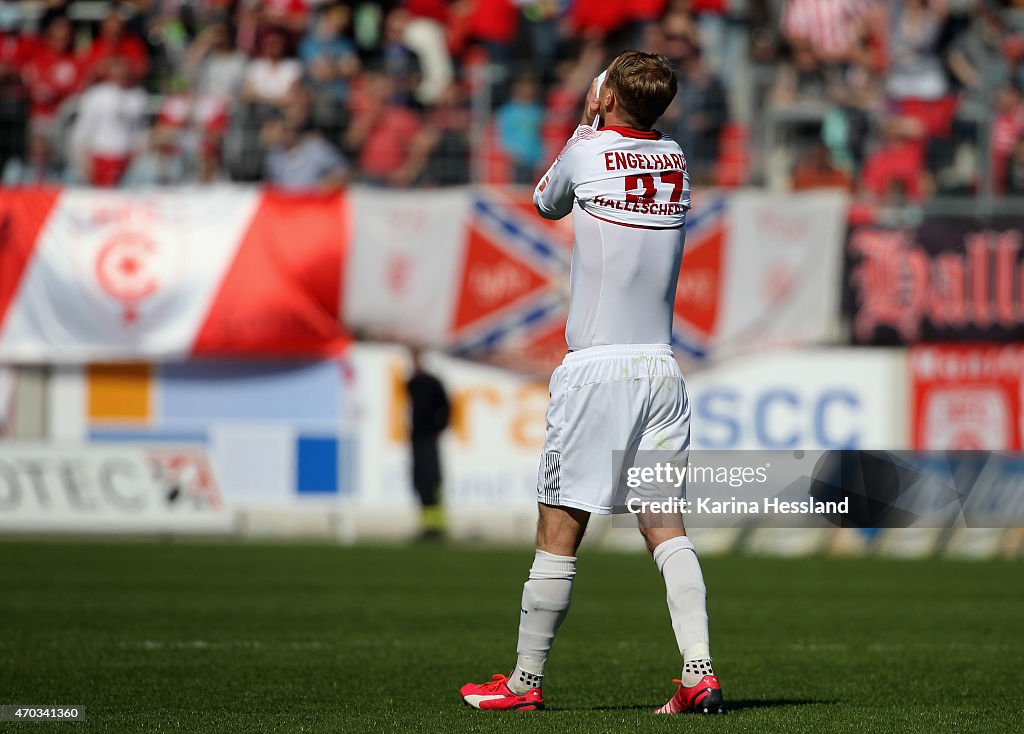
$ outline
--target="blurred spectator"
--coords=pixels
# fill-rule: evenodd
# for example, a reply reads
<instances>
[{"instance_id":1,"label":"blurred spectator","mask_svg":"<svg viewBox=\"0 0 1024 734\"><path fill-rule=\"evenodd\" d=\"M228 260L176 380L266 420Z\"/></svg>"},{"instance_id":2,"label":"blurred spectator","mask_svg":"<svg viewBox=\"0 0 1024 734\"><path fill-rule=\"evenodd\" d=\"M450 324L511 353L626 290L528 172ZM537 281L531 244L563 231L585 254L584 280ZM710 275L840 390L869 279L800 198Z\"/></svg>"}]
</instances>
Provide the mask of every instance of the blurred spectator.
<instances>
[{"instance_id":1,"label":"blurred spectator","mask_svg":"<svg viewBox=\"0 0 1024 734\"><path fill-rule=\"evenodd\" d=\"M415 98L421 105L428 106L435 104L443 92L454 81L454 71L447 44L444 22L448 16L443 4L439 8L427 0L411 0L405 3L410 12L403 31L403 44L416 55L421 75L419 82L414 91Z\"/></svg>"},{"instance_id":2,"label":"blurred spectator","mask_svg":"<svg viewBox=\"0 0 1024 734\"><path fill-rule=\"evenodd\" d=\"M630 10L627 2L609 2L609 0L575 0L571 7L571 20L575 32L585 37L604 38L623 27L630 20Z\"/></svg>"},{"instance_id":3,"label":"blurred spectator","mask_svg":"<svg viewBox=\"0 0 1024 734\"><path fill-rule=\"evenodd\" d=\"M259 43L261 39L261 31L262 25L260 9L261 0L241 0L236 7L234 22L234 31L233 46L242 53L251 57L259 54Z\"/></svg>"},{"instance_id":4,"label":"blurred spectator","mask_svg":"<svg viewBox=\"0 0 1024 734\"><path fill-rule=\"evenodd\" d=\"M835 85L835 70L827 67L821 63L808 44L798 41L793 41L789 49L789 55L781 60L775 71L775 78L770 97L771 104L780 107L786 107L798 103L810 103L820 105L827 101L829 90Z\"/></svg>"},{"instance_id":5,"label":"blurred spectator","mask_svg":"<svg viewBox=\"0 0 1024 734\"><path fill-rule=\"evenodd\" d=\"M206 27L194 40L187 51L185 59L186 68L195 90L198 94L215 96L225 101L234 100L239 95L245 79L247 60L245 55L233 49L231 36L227 24L219 22Z\"/></svg>"},{"instance_id":6,"label":"blurred spectator","mask_svg":"<svg viewBox=\"0 0 1024 734\"><path fill-rule=\"evenodd\" d=\"M782 21L783 36L788 43L805 49L822 63L829 64L849 60L869 20L874 0L786 0Z\"/></svg>"},{"instance_id":7,"label":"blurred spectator","mask_svg":"<svg viewBox=\"0 0 1024 734\"><path fill-rule=\"evenodd\" d=\"M307 26L312 4L321 4L315 0L260 0L259 4L262 15L261 19L264 23L285 29L293 36L300 34Z\"/></svg>"},{"instance_id":8,"label":"blurred spectator","mask_svg":"<svg viewBox=\"0 0 1024 734\"><path fill-rule=\"evenodd\" d=\"M828 147L823 142L803 154L798 160L794 168L792 180L792 191L802 191L823 188L839 188L848 190L852 188L852 181L849 174L834 164Z\"/></svg>"},{"instance_id":9,"label":"blurred spectator","mask_svg":"<svg viewBox=\"0 0 1024 734\"><path fill-rule=\"evenodd\" d=\"M349 180L349 166L340 152L309 125L303 125L282 116L267 123L264 132L264 139L267 150L265 165L266 180L272 185L288 191L309 191L332 192L341 189Z\"/></svg>"},{"instance_id":10,"label":"blurred spectator","mask_svg":"<svg viewBox=\"0 0 1024 734\"><path fill-rule=\"evenodd\" d=\"M64 16L57 16L50 21L45 33L45 42L38 46L23 68L23 78L31 103L31 116L30 121L33 131L48 135L56 134L55 126L60 105L71 95L78 92L83 81L83 68L72 49L72 25Z\"/></svg>"},{"instance_id":11,"label":"blurred spectator","mask_svg":"<svg viewBox=\"0 0 1024 734\"><path fill-rule=\"evenodd\" d=\"M726 40L726 15L728 11L729 0L689 0L688 4L690 12L694 14L698 28L699 38L698 44L704 50L703 57L705 65L718 76L722 73Z\"/></svg>"},{"instance_id":12,"label":"blurred spectator","mask_svg":"<svg viewBox=\"0 0 1024 734\"><path fill-rule=\"evenodd\" d=\"M385 19L383 41L381 50L382 60L385 72L391 77L394 83L393 97L395 102L406 106L412 102L414 90L418 87L421 79L421 69L419 57L407 44L405 38L406 29L410 21L409 13L403 9L399 8L390 12Z\"/></svg>"},{"instance_id":13,"label":"blurred spectator","mask_svg":"<svg viewBox=\"0 0 1024 734\"><path fill-rule=\"evenodd\" d=\"M960 98L961 114L972 121L980 121L989 109L996 90L1010 81L1012 73L1010 64L1004 54L1004 47L1006 40L1004 22L997 10L987 3L980 3L966 32L953 42L948 57L949 68L961 88Z\"/></svg>"},{"instance_id":14,"label":"blurred spectator","mask_svg":"<svg viewBox=\"0 0 1024 734\"><path fill-rule=\"evenodd\" d=\"M938 0L890 0L889 70L887 84L887 93L891 99L928 101L940 99L947 93L946 73L938 53L945 16L944 1Z\"/></svg>"},{"instance_id":15,"label":"blurred spectator","mask_svg":"<svg viewBox=\"0 0 1024 734\"><path fill-rule=\"evenodd\" d=\"M713 168L719 153L719 139L723 128L728 119L727 103L724 89L720 81L703 63L699 47L684 41L679 59L679 90L674 104L678 106L677 119L672 135L679 143L687 157L689 170L695 182L709 182Z\"/></svg>"},{"instance_id":16,"label":"blurred spectator","mask_svg":"<svg viewBox=\"0 0 1024 734\"><path fill-rule=\"evenodd\" d=\"M699 30L692 16L688 13L673 9L663 18L659 29L660 33L654 37L655 42L662 46L661 52L676 63L693 48L700 45Z\"/></svg>"},{"instance_id":17,"label":"blurred spectator","mask_svg":"<svg viewBox=\"0 0 1024 734\"><path fill-rule=\"evenodd\" d=\"M313 115L321 125L334 126L343 112L349 89L349 79L359 70L359 61L354 44L343 35L349 21L349 9L345 4L333 3L324 9L310 31L303 39L299 48L299 56L305 67L305 74L314 95L316 110Z\"/></svg>"},{"instance_id":18,"label":"blurred spectator","mask_svg":"<svg viewBox=\"0 0 1024 734\"><path fill-rule=\"evenodd\" d=\"M12 158L7 161L2 173L2 183L3 187L50 185L55 185L63 182L64 178L61 166L56 162L50 136L35 130L30 136L25 158Z\"/></svg>"},{"instance_id":19,"label":"blurred spectator","mask_svg":"<svg viewBox=\"0 0 1024 734\"><path fill-rule=\"evenodd\" d=\"M561 39L559 34L561 19L569 3L564 0L518 0L517 4L521 7L521 21L530 46L530 56L537 68L548 69L556 59Z\"/></svg>"},{"instance_id":20,"label":"blurred spectator","mask_svg":"<svg viewBox=\"0 0 1024 734\"><path fill-rule=\"evenodd\" d=\"M1008 84L998 91L995 97L990 136L991 164L994 187L997 192L1002 192L1004 182L1006 181L1008 161L1017 148L1019 138L1024 134L1024 98L1018 88Z\"/></svg>"},{"instance_id":21,"label":"blurred spectator","mask_svg":"<svg viewBox=\"0 0 1024 734\"><path fill-rule=\"evenodd\" d=\"M508 64L511 47L516 37L518 29L519 12L512 0L466 0L458 8L459 14L463 15L467 34L471 42L480 45L491 63Z\"/></svg>"},{"instance_id":22,"label":"blurred spectator","mask_svg":"<svg viewBox=\"0 0 1024 734\"><path fill-rule=\"evenodd\" d=\"M136 85L129 61L113 56L98 68L104 80L88 89L81 97L77 119L71 132L71 144L82 180L96 186L108 187L118 185L145 133L146 94Z\"/></svg>"},{"instance_id":23,"label":"blurred spectator","mask_svg":"<svg viewBox=\"0 0 1024 734\"><path fill-rule=\"evenodd\" d=\"M0 80L17 78L24 64L31 56L36 44L36 39L22 32L21 27L23 21L20 3L6 0L0 3Z\"/></svg>"},{"instance_id":24,"label":"blurred spectator","mask_svg":"<svg viewBox=\"0 0 1024 734\"><path fill-rule=\"evenodd\" d=\"M547 97L545 116L542 131L545 152L543 158L547 161L553 160L580 122L580 106L595 77L599 74L606 64L606 52L601 42L590 42L585 44L577 59L563 61L555 70L555 81Z\"/></svg>"},{"instance_id":25,"label":"blurred spectator","mask_svg":"<svg viewBox=\"0 0 1024 734\"><path fill-rule=\"evenodd\" d=\"M876 201L890 205L902 205L908 201L921 202L927 193L927 182L925 168L924 147L920 138L920 129L916 122L905 118L892 118L883 124L883 139L878 146L866 159L860 181L861 191Z\"/></svg>"},{"instance_id":26,"label":"blurred spectator","mask_svg":"<svg viewBox=\"0 0 1024 734\"><path fill-rule=\"evenodd\" d=\"M364 74L362 86L354 91L352 103L352 122L345 136L345 148L358 151L358 167L364 181L375 184L403 186L409 185L418 180L425 167L434 141L431 132L424 129L417 114L408 108L395 102L395 83L392 77L382 71Z\"/></svg>"},{"instance_id":27,"label":"blurred spectator","mask_svg":"<svg viewBox=\"0 0 1024 734\"><path fill-rule=\"evenodd\" d=\"M266 158L260 135L268 118L283 116L296 131L318 128L325 143L341 144L360 178L385 185L451 185L494 170L487 180L531 182L538 166L555 155L578 120L579 108L590 82L618 50L630 44L666 54L679 66L680 97L659 125L683 142L695 179L717 179L739 149L733 181L810 187L848 175L874 196L920 197L922 191L961 195L1003 190L1022 130L1017 93L1009 85L1024 83L1024 0L366 0L134 0L96 4L103 18L91 47L84 4L58 0L35 3L0 0L0 166L10 158L51 175L39 157L52 147L60 161L65 145L29 140L30 131L47 132L65 118L56 111L104 73L109 58L126 60L132 76L154 94L146 104L159 112L150 131L139 117L138 151L129 182L259 181ZM516 160L515 168L484 165L498 145ZM905 130L896 136L881 116L890 115ZM528 93L514 80L527 74L535 81ZM746 140L771 147L751 155ZM86 158L72 155L73 168Z\"/></svg>"},{"instance_id":28,"label":"blurred spectator","mask_svg":"<svg viewBox=\"0 0 1024 734\"><path fill-rule=\"evenodd\" d=\"M441 186L462 185L470 183L470 170L469 163L471 156L469 133L470 125L470 116L461 87L453 82L442 93L435 107L428 111L423 143L430 151L423 177L428 184Z\"/></svg>"},{"instance_id":29,"label":"blurred spectator","mask_svg":"<svg viewBox=\"0 0 1024 734\"><path fill-rule=\"evenodd\" d=\"M499 145L512 158L514 166L514 182L521 184L534 184L538 166L543 162L543 148L541 140L541 127L544 117L544 107L540 104L538 85L532 76L522 75L513 82L511 98L498 109L496 121Z\"/></svg>"},{"instance_id":30,"label":"blurred spectator","mask_svg":"<svg viewBox=\"0 0 1024 734\"><path fill-rule=\"evenodd\" d=\"M853 60L835 75L829 87L829 102L835 106L826 112L822 130L822 135L831 152L834 161L848 169L858 168L863 161L866 144L871 133L872 122L885 108L884 79L874 64L870 50L854 52Z\"/></svg>"},{"instance_id":31,"label":"blurred spectator","mask_svg":"<svg viewBox=\"0 0 1024 734\"><path fill-rule=\"evenodd\" d=\"M1005 183L1006 193L1015 196L1020 196L1024 195L1024 137L1017 140L1012 156L1009 160L1006 169L1006 176Z\"/></svg>"},{"instance_id":32,"label":"blurred spectator","mask_svg":"<svg viewBox=\"0 0 1024 734\"><path fill-rule=\"evenodd\" d=\"M0 168L10 159L20 159L26 155L26 139L28 116L28 105L21 82L21 71L36 43L36 39L20 31L23 20L19 3L3 1L0 5Z\"/></svg>"},{"instance_id":33,"label":"blurred spectator","mask_svg":"<svg viewBox=\"0 0 1024 734\"><path fill-rule=\"evenodd\" d=\"M302 67L299 61L293 58L286 58L287 43L285 34L279 28L272 28L264 35L260 45L261 57L250 60L246 69L243 90L243 99L251 104L266 107L278 107L283 103L290 89L302 77Z\"/></svg>"},{"instance_id":34,"label":"blurred spectator","mask_svg":"<svg viewBox=\"0 0 1024 734\"><path fill-rule=\"evenodd\" d=\"M133 159L124 176L122 183L127 188L154 186L181 185L188 181L189 171L189 164L183 148L182 133L177 127L158 121L150 130L143 148Z\"/></svg>"},{"instance_id":35,"label":"blurred spectator","mask_svg":"<svg viewBox=\"0 0 1024 734\"><path fill-rule=\"evenodd\" d=\"M228 109L224 100L216 95L195 96L185 93L169 95L164 99L153 127L149 134L146 149L134 159L125 177L124 186L180 185L196 179L204 183L216 181L220 176L220 142L227 127Z\"/></svg>"},{"instance_id":36,"label":"blurred spectator","mask_svg":"<svg viewBox=\"0 0 1024 734\"><path fill-rule=\"evenodd\" d=\"M128 72L136 83L145 79L149 71L149 57L145 44L137 37L127 31L121 7L115 5L102 20L98 37L93 40L91 45L82 60L86 76L89 81L100 79L107 68L107 61L116 57L126 64Z\"/></svg>"}]
</instances>

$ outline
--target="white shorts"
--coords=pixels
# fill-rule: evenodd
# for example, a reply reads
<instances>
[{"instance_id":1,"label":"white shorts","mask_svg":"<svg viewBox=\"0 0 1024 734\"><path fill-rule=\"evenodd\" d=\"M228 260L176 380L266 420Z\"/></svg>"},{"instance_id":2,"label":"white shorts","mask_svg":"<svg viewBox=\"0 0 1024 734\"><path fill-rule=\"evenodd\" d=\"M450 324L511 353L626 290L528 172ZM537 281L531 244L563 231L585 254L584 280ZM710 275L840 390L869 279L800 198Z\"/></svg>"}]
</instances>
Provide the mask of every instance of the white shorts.
<instances>
[{"instance_id":1,"label":"white shorts","mask_svg":"<svg viewBox=\"0 0 1024 734\"><path fill-rule=\"evenodd\" d=\"M551 398L546 417L546 432L538 479L538 503L576 508L599 514L611 514L625 499L617 496L623 484L624 467L631 465L638 451L659 451L658 457L686 464L690 440L690 405L682 374L668 345L613 345L593 347L569 353L551 375L549 390ZM679 497L686 492L682 486Z\"/></svg>"}]
</instances>

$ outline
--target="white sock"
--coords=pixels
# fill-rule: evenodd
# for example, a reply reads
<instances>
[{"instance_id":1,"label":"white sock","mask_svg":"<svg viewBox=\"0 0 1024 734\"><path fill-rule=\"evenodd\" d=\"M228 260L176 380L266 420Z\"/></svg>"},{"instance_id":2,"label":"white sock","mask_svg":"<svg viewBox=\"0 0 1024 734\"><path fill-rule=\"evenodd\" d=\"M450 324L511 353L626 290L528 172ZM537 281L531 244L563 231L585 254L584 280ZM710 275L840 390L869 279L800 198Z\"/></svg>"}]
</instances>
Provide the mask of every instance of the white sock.
<instances>
[{"instance_id":1,"label":"white sock","mask_svg":"<svg viewBox=\"0 0 1024 734\"><path fill-rule=\"evenodd\" d=\"M684 535L666 540L656 547L653 554L655 562L665 581L669 611L678 646L684 660L682 679L685 686L696 685L704 675L712 675L709 643L708 620L706 608L706 589L693 543Z\"/></svg>"},{"instance_id":2,"label":"white sock","mask_svg":"<svg viewBox=\"0 0 1024 734\"><path fill-rule=\"evenodd\" d=\"M507 684L514 693L524 694L533 688L541 688L547 658L554 638L569 609L576 561L576 557L560 556L537 550L528 581L524 584L519 629L517 664Z\"/></svg>"}]
</instances>

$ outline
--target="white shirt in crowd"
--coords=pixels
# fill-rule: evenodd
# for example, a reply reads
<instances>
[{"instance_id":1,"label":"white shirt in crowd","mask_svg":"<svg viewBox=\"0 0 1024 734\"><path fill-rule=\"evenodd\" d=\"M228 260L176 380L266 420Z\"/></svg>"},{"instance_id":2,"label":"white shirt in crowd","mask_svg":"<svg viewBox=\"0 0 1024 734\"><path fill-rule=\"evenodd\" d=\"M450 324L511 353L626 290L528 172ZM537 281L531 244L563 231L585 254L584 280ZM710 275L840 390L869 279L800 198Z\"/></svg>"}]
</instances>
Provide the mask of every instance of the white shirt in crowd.
<instances>
[{"instance_id":1,"label":"white shirt in crowd","mask_svg":"<svg viewBox=\"0 0 1024 734\"><path fill-rule=\"evenodd\" d=\"M670 344L674 300L683 247L685 218L691 203L689 179L685 158L678 144L664 134L611 126L599 130L583 125L577 130L535 190L533 199L538 212L547 219L560 219L572 211L575 235L570 278L570 304L566 338L570 350L613 344Z\"/></svg>"},{"instance_id":2,"label":"white shirt in crowd","mask_svg":"<svg viewBox=\"0 0 1024 734\"><path fill-rule=\"evenodd\" d=\"M293 85L302 75L302 65L297 59L283 59L276 62L265 58L256 58L249 63L246 74L246 86L262 98L272 100L282 100Z\"/></svg>"},{"instance_id":3,"label":"white shirt in crowd","mask_svg":"<svg viewBox=\"0 0 1024 734\"><path fill-rule=\"evenodd\" d=\"M125 88L109 82L103 82L92 86L82 94L79 105L78 114L71 133L71 142L75 151L112 158L126 158L135 151L145 132L146 93L139 87Z\"/></svg>"}]
</instances>

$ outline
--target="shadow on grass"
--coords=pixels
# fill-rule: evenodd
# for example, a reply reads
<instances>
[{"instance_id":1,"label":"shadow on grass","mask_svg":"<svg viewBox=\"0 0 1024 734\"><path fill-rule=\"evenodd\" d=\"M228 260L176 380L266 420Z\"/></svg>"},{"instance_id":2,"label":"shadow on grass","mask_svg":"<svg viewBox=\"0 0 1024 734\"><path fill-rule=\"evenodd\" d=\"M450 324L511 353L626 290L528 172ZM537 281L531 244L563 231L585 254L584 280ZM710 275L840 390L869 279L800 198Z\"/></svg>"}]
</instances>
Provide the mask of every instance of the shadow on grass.
<instances>
[{"instance_id":1,"label":"shadow on grass","mask_svg":"<svg viewBox=\"0 0 1024 734\"><path fill-rule=\"evenodd\" d=\"M830 700L794 699L749 699L731 700L727 699L725 703L725 713L748 710L793 706L831 705L838 701ZM652 711L662 704L646 704L644 705L612 705L588 707L576 710L601 711ZM558 710L550 707L547 710Z\"/></svg>"}]
</instances>

